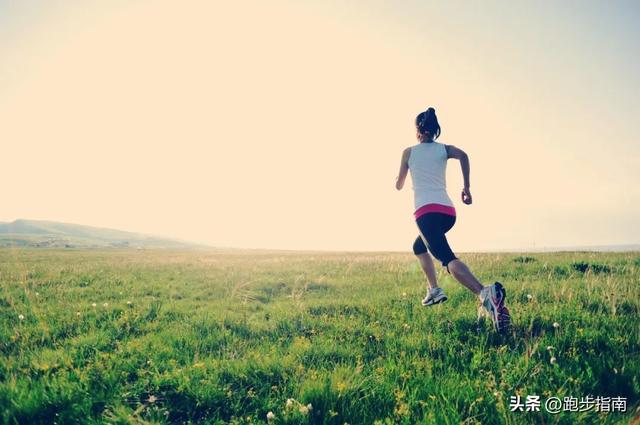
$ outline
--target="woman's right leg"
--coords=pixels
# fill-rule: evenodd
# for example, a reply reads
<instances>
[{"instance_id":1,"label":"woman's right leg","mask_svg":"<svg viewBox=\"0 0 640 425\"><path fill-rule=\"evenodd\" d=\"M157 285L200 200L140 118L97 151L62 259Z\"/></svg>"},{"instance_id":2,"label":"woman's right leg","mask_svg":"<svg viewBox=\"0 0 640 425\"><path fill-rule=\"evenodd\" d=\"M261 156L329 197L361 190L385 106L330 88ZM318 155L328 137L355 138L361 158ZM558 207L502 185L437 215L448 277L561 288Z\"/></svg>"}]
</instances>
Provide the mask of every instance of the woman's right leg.
<instances>
[{"instance_id":1,"label":"woman's right leg","mask_svg":"<svg viewBox=\"0 0 640 425\"><path fill-rule=\"evenodd\" d=\"M456 258L452 260L447 264L447 268L452 275L463 285L477 295L479 295L481 291L484 287L471 272L465 263L460 260Z\"/></svg>"},{"instance_id":2,"label":"woman's right leg","mask_svg":"<svg viewBox=\"0 0 640 425\"><path fill-rule=\"evenodd\" d=\"M475 277L464 263L455 257L447 241L445 234L455 223L455 217L437 213L428 213L423 216L419 217L417 221L419 229L426 240L430 251L446 266L448 271L463 285L479 296L480 302L491 316L496 331L501 332L510 329L510 313L504 304L506 293L503 286L498 282L485 288Z\"/></svg>"}]
</instances>

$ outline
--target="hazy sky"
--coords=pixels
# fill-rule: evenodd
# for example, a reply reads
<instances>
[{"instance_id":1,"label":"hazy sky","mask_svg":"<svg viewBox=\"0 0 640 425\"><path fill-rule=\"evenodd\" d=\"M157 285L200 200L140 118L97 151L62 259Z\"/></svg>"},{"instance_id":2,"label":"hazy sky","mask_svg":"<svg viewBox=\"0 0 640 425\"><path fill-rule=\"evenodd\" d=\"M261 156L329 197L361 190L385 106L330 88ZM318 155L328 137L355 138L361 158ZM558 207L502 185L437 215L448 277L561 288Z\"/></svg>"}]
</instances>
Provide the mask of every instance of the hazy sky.
<instances>
[{"instance_id":1,"label":"hazy sky","mask_svg":"<svg viewBox=\"0 0 640 425\"><path fill-rule=\"evenodd\" d=\"M471 156L473 206L465 206L458 200L462 180L458 162L449 161L448 186L458 210L458 222L448 236L455 251L640 243L640 126L640 3L633 1L260 1L66 1L0 0L0 222L23 218L63 221L169 236L222 246L301 249L410 250L416 233L410 181L400 193L393 188L403 148L415 144L414 117L428 106L435 107L443 129L440 141L461 147Z\"/></svg>"}]
</instances>

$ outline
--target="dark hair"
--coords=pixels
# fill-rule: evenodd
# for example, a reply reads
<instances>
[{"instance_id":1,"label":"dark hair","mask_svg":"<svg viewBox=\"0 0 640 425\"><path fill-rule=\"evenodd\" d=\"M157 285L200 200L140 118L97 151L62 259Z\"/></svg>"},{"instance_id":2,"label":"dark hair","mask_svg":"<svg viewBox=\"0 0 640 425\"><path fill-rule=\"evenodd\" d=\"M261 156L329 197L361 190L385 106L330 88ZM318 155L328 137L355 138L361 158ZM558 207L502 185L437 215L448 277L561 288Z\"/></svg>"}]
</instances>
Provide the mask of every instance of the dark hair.
<instances>
[{"instance_id":1,"label":"dark hair","mask_svg":"<svg viewBox=\"0 0 640 425\"><path fill-rule=\"evenodd\" d=\"M434 108L430 107L425 111L419 114L416 118L415 123L418 131L422 135L428 134L435 139L436 139L440 136L441 130Z\"/></svg>"}]
</instances>

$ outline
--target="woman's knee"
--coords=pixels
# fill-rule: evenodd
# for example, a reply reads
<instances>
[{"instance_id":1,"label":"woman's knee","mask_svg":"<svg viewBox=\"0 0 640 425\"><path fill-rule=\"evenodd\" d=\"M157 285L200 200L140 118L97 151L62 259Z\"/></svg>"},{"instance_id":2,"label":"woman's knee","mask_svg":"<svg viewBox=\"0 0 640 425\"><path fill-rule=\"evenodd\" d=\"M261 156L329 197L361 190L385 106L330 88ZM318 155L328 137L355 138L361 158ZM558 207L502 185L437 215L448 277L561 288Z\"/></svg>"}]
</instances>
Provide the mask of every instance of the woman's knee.
<instances>
[{"instance_id":1,"label":"woman's knee","mask_svg":"<svg viewBox=\"0 0 640 425\"><path fill-rule=\"evenodd\" d=\"M459 262L458 258L457 258L453 252L449 249L438 254L440 255L435 257L438 258L438 259L451 275L452 274L454 273L451 269L452 264L453 264L455 269L455 267L457 262Z\"/></svg>"},{"instance_id":2,"label":"woman's knee","mask_svg":"<svg viewBox=\"0 0 640 425\"><path fill-rule=\"evenodd\" d=\"M447 262L446 266L445 266L449 274L451 274L455 277L458 272L457 263L460 261L455 258Z\"/></svg>"},{"instance_id":3,"label":"woman's knee","mask_svg":"<svg viewBox=\"0 0 640 425\"><path fill-rule=\"evenodd\" d=\"M419 236L414 242L413 247L413 251L416 256L419 256L424 254L428 254L428 250L421 237Z\"/></svg>"}]
</instances>

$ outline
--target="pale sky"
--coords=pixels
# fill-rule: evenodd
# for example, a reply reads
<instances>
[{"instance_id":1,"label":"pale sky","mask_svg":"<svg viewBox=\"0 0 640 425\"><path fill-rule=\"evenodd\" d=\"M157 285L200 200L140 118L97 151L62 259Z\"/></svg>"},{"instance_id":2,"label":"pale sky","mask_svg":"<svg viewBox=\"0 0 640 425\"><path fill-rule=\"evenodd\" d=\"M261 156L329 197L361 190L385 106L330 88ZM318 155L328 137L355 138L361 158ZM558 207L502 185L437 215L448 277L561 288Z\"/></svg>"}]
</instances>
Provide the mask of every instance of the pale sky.
<instances>
[{"instance_id":1,"label":"pale sky","mask_svg":"<svg viewBox=\"0 0 640 425\"><path fill-rule=\"evenodd\" d=\"M465 206L458 200L462 181L458 162L448 162L448 188L458 210L458 222L448 236L454 251L640 243L640 126L640 3L633 1L286 1L194 1L0 0L0 141L2 145L0 220L41 219L115 228L231 247L340 250L410 250L416 235L410 179L401 193L393 188L403 148L415 144L414 116L431 105L436 109L442 128L441 142L462 147L470 156L473 206Z\"/></svg>"}]
</instances>

